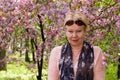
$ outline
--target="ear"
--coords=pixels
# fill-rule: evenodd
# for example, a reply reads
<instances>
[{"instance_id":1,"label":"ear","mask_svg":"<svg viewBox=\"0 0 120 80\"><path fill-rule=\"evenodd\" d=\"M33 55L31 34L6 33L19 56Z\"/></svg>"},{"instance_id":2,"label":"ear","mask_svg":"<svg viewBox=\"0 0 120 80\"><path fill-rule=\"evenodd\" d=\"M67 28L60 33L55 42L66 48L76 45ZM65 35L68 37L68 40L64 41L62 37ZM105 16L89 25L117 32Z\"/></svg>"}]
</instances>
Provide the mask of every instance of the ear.
<instances>
[{"instance_id":1,"label":"ear","mask_svg":"<svg viewBox=\"0 0 120 80\"><path fill-rule=\"evenodd\" d=\"M64 28L64 32L66 35L67 30L66 25Z\"/></svg>"},{"instance_id":2,"label":"ear","mask_svg":"<svg viewBox=\"0 0 120 80\"><path fill-rule=\"evenodd\" d=\"M85 30L84 29L84 34L82 35L86 36L87 35L87 31Z\"/></svg>"}]
</instances>

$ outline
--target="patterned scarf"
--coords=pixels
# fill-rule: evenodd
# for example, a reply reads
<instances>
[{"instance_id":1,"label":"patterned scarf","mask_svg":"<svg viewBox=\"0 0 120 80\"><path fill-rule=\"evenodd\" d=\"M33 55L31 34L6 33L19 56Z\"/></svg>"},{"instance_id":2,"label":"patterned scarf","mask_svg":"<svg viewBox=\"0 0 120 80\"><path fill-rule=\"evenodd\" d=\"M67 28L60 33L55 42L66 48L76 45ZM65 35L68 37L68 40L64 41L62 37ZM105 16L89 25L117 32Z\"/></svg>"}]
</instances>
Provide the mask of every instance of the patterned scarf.
<instances>
[{"instance_id":1,"label":"patterned scarf","mask_svg":"<svg viewBox=\"0 0 120 80\"><path fill-rule=\"evenodd\" d=\"M93 74L93 70L94 54L93 49L90 45L90 44L84 41L83 44L83 46L81 52L79 56L77 67L76 78L76 80L93 80L94 72ZM59 66L60 76L60 80L74 80L74 72L72 58L72 52L71 47L69 43L68 43L64 45L63 45L61 53L61 56Z\"/></svg>"}]
</instances>

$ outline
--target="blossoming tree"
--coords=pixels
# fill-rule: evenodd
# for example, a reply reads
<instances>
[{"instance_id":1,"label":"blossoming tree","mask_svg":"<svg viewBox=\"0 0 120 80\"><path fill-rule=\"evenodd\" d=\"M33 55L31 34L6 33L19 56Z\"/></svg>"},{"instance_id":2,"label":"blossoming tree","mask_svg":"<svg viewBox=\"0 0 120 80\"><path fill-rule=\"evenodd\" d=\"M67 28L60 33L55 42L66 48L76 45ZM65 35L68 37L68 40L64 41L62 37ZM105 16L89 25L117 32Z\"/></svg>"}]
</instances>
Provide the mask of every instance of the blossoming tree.
<instances>
[{"instance_id":1,"label":"blossoming tree","mask_svg":"<svg viewBox=\"0 0 120 80\"><path fill-rule=\"evenodd\" d=\"M63 44L64 41L65 43L65 36L63 31L64 29L63 22L64 24L64 17L67 11L71 10L72 9L76 9L83 13L87 15L90 21L91 30L88 34L86 39L92 43L93 45L97 45L101 47L107 57L107 60L110 61L119 63L120 45L120 4L119 0L106 0L102 1L96 0L46 0L0 0L0 55L3 55L4 55L4 57L0 59L0 63L4 61L5 57L9 53L13 53L18 50L21 54L23 50L24 52L25 50L26 60L26 61L30 61L29 57L28 57L30 49L31 51L32 49L33 57L33 61L37 60L38 64L38 67L40 67L40 69L38 77L41 77L43 57L40 56L48 55L49 56L50 51L52 47ZM3 50L5 53L7 50L7 54L3 54ZM43 53L44 50L44 55Z\"/></svg>"}]
</instances>

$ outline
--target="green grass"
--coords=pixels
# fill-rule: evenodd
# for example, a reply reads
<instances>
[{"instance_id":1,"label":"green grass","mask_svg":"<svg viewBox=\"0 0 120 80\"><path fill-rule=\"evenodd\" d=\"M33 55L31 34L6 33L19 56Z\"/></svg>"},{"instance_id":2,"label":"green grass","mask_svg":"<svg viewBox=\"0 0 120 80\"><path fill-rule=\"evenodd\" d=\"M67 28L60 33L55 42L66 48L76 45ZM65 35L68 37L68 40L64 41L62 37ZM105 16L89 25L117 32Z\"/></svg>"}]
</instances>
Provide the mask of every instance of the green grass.
<instances>
[{"instance_id":1,"label":"green grass","mask_svg":"<svg viewBox=\"0 0 120 80\"><path fill-rule=\"evenodd\" d=\"M37 71L36 69L32 70L31 68L31 70L27 68L24 64L14 63L9 63L11 64L7 64L7 71L0 71L0 80L38 80L36 79Z\"/></svg>"},{"instance_id":2,"label":"green grass","mask_svg":"<svg viewBox=\"0 0 120 80\"><path fill-rule=\"evenodd\" d=\"M37 76L38 71L37 70L37 65L32 63L26 63L24 60L24 56L20 57L17 57L20 55L15 55L17 54L9 56L9 59L7 63L7 71L0 71L0 80L37 80L36 76ZM111 63L110 63L106 69L106 76L105 80L118 80L117 77L117 64ZM44 69L42 71L43 75L42 80L47 80L47 70L48 72L47 67L48 66L47 62L46 60L43 61L46 61L46 62L44 62L43 67Z\"/></svg>"},{"instance_id":3,"label":"green grass","mask_svg":"<svg viewBox=\"0 0 120 80\"><path fill-rule=\"evenodd\" d=\"M37 80L36 77L37 73L37 69L36 64L30 63L28 63L24 62L24 61L23 57L17 57L19 56L15 54L15 55L10 56L10 57L7 63L7 70L5 71L0 71L0 80Z\"/></svg>"},{"instance_id":4,"label":"green grass","mask_svg":"<svg viewBox=\"0 0 120 80\"><path fill-rule=\"evenodd\" d=\"M118 80L117 77L117 64L111 63L110 63L106 69L106 76L105 80Z\"/></svg>"},{"instance_id":5,"label":"green grass","mask_svg":"<svg viewBox=\"0 0 120 80\"><path fill-rule=\"evenodd\" d=\"M0 80L37 80L36 76L38 75L37 64L35 64L31 62L32 63L25 62L24 57L24 55L23 55L20 57L19 53L15 53L17 54L13 54L8 56L7 67L7 71L0 71ZM47 67L48 66L47 62L48 64L47 60L44 60L43 67L44 69L42 71L43 75L42 73L42 80L47 80L47 70L48 72ZM32 59L31 55L29 55L30 57L30 59Z\"/></svg>"}]
</instances>

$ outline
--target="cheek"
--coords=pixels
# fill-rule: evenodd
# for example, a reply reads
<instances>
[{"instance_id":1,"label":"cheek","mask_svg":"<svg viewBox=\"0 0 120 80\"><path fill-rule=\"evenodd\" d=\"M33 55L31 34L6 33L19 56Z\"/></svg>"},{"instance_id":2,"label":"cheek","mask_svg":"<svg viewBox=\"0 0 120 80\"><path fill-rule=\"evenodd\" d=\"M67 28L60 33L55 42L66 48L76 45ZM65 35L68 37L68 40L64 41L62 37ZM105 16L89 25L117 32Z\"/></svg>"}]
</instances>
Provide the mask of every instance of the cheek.
<instances>
[{"instance_id":1,"label":"cheek","mask_svg":"<svg viewBox=\"0 0 120 80\"><path fill-rule=\"evenodd\" d=\"M66 37L69 42L72 38L72 37L69 32L66 32Z\"/></svg>"},{"instance_id":2,"label":"cheek","mask_svg":"<svg viewBox=\"0 0 120 80\"><path fill-rule=\"evenodd\" d=\"M69 38L70 36L70 35L66 30L66 37Z\"/></svg>"},{"instance_id":3,"label":"cheek","mask_svg":"<svg viewBox=\"0 0 120 80\"><path fill-rule=\"evenodd\" d=\"M81 38L84 38L86 36L84 35L86 34L83 33L79 34L80 39Z\"/></svg>"}]
</instances>

